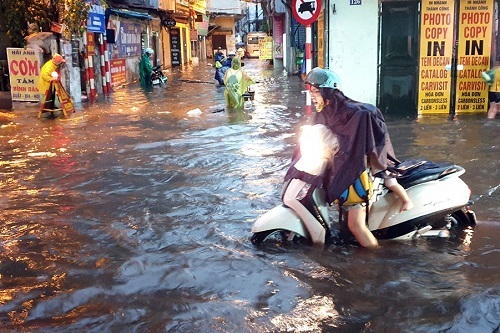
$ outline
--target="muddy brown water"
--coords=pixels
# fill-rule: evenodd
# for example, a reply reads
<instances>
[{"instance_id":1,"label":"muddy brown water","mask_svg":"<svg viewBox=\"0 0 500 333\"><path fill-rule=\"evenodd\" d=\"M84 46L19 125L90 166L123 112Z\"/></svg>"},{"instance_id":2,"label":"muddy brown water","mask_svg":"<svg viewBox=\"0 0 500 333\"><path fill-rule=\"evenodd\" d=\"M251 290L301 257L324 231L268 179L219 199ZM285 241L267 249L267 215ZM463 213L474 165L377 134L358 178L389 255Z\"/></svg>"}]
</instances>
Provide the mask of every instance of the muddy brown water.
<instances>
[{"instance_id":1,"label":"muddy brown water","mask_svg":"<svg viewBox=\"0 0 500 333\"><path fill-rule=\"evenodd\" d=\"M498 332L500 320L499 173L500 120L487 121L484 116L462 116L452 122L441 116L421 119L386 119L399 159L420 157L435 161L453 161L467 169L462 178L470 186L479 223L459 239L420 239L410 242L383 241L379 250L369 252L354 245L332 245L321 251L305 246L267 246L256 248L249 242L251 224L256 218L279 203L282 180L293 150L298 127L304 122L302 86L299 78L271 69L266 62L253 59L245 62L244 69L257 79L254 107L249 113L224 111L224 88L216 86L212 68L206 63L168 73L168 87L145 92L136 85L115 90L111 97L93 105L85 104L67 119L37 119L37 105L16 102L13 112L0 112L0 325L3 332Z\"/></svg>"}]
</instances>

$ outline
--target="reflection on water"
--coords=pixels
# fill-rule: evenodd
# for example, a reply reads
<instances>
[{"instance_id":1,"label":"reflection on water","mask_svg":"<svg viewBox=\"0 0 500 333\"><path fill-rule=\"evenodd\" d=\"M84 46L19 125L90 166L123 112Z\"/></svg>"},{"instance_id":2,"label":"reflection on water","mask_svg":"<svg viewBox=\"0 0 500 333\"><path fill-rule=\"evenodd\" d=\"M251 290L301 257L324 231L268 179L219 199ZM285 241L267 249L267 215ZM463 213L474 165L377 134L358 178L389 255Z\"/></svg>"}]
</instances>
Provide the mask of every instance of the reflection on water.
<instances>
[{"instance_id":1,"label":"reflection on water","mask_svg":"<svg viewBox=\"0 0 500 333\"><path fill-rule=\"evenodd\" d=\"M414 120L388 118L388 126L399 159L421 157L436 161L452 160L466 168L463 178L470 187L479 224L456 238L382 243L382 247L373 253L352 245L333 245L322 251L303 246L269 245L255 249L249 241L251 224L258 216L279 203L282 180L294 148L297 128L304 123L302 86L297 75L289 77L257 60L247 60L244 69L258 81L252 111L228 112L224 109L223 87L216 86L211 67L206 64L169 73L168 87L145 92L135 85L115 91L110 100L82 108L67 119L37 119L36 106L21 103L12 113L0 114L0 192L0 324L4 331L57 332L392 332L492 332L498 330L500 301L498 272L499 201L498 187L499 123L479 116L464 116L455 121L437 117ZM202 112L188 113L197 108Z\"/></svg>"}]
</instances>

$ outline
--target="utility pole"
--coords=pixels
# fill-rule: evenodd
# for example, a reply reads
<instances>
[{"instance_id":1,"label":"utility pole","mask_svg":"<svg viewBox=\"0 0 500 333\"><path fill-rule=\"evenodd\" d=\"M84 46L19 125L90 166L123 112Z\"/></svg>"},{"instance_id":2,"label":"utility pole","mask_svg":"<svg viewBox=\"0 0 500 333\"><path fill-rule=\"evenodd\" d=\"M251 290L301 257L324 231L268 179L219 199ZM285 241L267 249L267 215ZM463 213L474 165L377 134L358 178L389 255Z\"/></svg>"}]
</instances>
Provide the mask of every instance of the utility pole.
<instances>
[{"instance_id":1,"label":"utility pole","mask_svg":"<svg viewBox=\"0 0 500 333\"><path fill-rule=\"evenodd\" d=\"M247 5L246 11L246 15L247 19L248 31L246 32L250 32L251 31L251 27L250 16L249 7Z\"/></svg>"},{"instance_id":2,"label":"utility pole","mask_svg":"<svg viewBox=\"0 0 500 333\"><path fill-rule=\"evenodd\" d=\"M256 2L255 7L255 31L259 31L258 20L258 5Z\"/></svg>"}]
</instances>

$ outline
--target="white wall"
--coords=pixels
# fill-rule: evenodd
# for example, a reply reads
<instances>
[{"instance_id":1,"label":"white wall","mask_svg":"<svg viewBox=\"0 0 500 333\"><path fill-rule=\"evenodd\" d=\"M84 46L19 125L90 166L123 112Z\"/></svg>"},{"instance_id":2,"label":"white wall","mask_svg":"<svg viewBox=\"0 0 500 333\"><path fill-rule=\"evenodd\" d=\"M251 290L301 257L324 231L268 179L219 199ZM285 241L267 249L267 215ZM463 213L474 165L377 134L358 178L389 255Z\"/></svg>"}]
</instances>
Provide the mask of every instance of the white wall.
<instances>
[{"instance_id":1,"label":"white wall","mask_svg":"<svg viewBox=\"0 0 500 333\"><path fill-rule=\"evenodd\" d=\"M376 105L377 87L378 21L378 0L362 0L362 5L349 6L349 0L331 0L329 9L330 21L330 46L329 67L340 75L342 83L342 91L349 97L356 100ZM333 15L333 4L335 4L336 13Z\"/></svg>"},{"instance_id":2,"label":"white wall","mask_svg":"<svg viewBox=\"0 0 500 333\"><path fill-rule=\"evenodd\" d=\"M241 15L246 7L246 3L239 0L212 0L207 2L207 12L212 13L217 13L234 14Z\"/></svg>"}]
</instances>

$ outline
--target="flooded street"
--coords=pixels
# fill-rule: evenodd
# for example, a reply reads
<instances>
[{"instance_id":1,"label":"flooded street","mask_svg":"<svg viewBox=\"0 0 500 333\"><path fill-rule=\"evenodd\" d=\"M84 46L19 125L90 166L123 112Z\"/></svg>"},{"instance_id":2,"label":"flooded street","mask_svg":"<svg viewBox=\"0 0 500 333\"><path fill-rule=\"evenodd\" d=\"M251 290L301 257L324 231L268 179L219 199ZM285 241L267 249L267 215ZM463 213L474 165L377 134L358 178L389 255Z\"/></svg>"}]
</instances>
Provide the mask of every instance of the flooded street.
<instances>
[{"instance_id":1,"label":"flooded street","mask_svg":"<svg viewBox=\"0 0 500 333\"><path fill-rule=\"evenodd\" d=\"M397 157L456 162L467 170L462 179L471 187L478 224L461 239L419 239L409 242L382 241L380 248L372 252L353 245L332 245L323 250L305 246L253 246L250 241L252 222L280 202L281 185L296 142L295 132L306 121L303 112L305 100L301 78L273 70L265 61L245 60L244 70L257 80L253 110L228 113L224 108L224 87L216 86L212 68L204 63L168 74L168 86L144 93L137 85L117 89L108 100L80 108L67 119L37 119L37 104L17 103L13 112L0 112L0 325L2 332L402 332L498 332L500 323L500 174L498 167L500 152L500 120L487 121L486 115L464 116L449 122L446 116L419 119L386 119Z\"/></svg>"}]
</instances>

